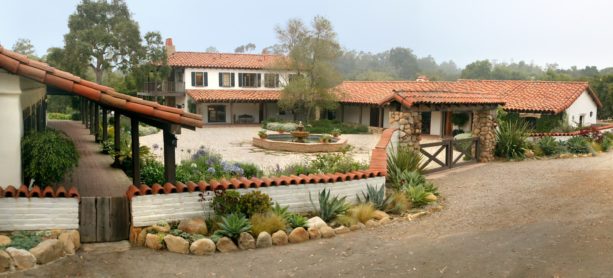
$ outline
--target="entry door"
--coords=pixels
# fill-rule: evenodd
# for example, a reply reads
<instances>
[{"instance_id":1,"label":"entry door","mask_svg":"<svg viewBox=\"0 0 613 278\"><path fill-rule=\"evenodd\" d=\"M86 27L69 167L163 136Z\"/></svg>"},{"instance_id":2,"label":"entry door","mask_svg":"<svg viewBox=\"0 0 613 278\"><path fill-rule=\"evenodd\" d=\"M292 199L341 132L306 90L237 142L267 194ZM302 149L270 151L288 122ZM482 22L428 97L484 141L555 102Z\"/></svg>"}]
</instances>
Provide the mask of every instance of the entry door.
<instances>
[{"instance_id":1,"label":"entry door","mask_svg":"<svg viewBox=\"0 0 613 278\"><path fill-rule=\"evenodd\" d=\"M450 111L448 111L443 113L443 137L449 137L453 136L452 112Z\"/></svg>"},{"instance_id":2,"label":"entry door","mask_svg":"<svg viewBox=\"0 0 613 278\"><path fill-rule=\"evenodd\" d=\"M380 125L380 119L379 121L380 115L380 108L378 107L371 107L370 110L370 126L377 127L381 126Z\"/></svg>"},{"instance_id":3,"label":"entry door","mask_svg":"<svg viewBox=\"0 0 613 278\"><path fill-rule=\"evenodd\" d=\"M226 109L225 105L210 105L212 106L208 106L208 122L214 123L225 122L226 122Z\"/></svg>"},{"instance_id":4,"label":"entry door","mask_svg":"<svg viewBox=\"0 0 613 278\"><path fill-rule=\"evenodd\" d=\"M421 133L424 134L431 134L431 112L422 112L422 122Z\"/></svg>"}]
</instances>

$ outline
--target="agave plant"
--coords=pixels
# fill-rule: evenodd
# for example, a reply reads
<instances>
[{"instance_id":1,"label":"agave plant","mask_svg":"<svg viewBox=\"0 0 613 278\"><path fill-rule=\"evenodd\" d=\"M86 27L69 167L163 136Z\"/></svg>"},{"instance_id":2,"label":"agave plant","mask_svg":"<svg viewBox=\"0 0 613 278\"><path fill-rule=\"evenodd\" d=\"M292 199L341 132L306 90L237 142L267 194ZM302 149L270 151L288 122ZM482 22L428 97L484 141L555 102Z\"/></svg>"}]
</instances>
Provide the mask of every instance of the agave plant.
<instances>
[{"instance_id":1,"label":"agave plant","mask_svg":"<svg viewBox=\"0 0 613 278\"><path fill-rule=\"evenodd\" d=\"M426 205L428 202L427 196L432 193L426 191L423 185L412 186L408 185L404 187L402 191L406 194L407 197L415 207L420 207Z\"/></svg>"},{"instance_id":2,"label":"agave plant","mask_svg":"<svg viewBox=\"0 0 613 278\"><path fill-rule=\"evenodd\" d=\"M319 192L319 206L316 206L313 201L310 192L309 194L309 198L312 205L317 214L326 222L333 220L336 216L340 214L344 214L351 206L345 201L346 197L338 198L338 196L331 198L329 189L325 189Z\"/></svg>"},{"instance_id":3,"label":"agave plant","mask_svg":"<svg viewBox=\"0 0 613 278\"><path fill-rule=\"evenodd\" d=\"M271 207L271 211L275 214L287 220L288 218L291 214L288 210L289 206L285 206L283 207L277 202L275 202L274 206Z\"/></svg>"},{"instance_id":4,"label":"agave plant","mask_svg":"<svg viewBox=\"0 0 613 278\"><path fill-rule=\"evenodd\" d=\"M300 227L307 228L308 228L307 218L301 215L297 214L289 214L289 215L286 219L286 220L288 224L292 229Z\"/></svg>"},{"instance_id":5,"label":"agave plant","mask_svg":"<svg viewBox=\"0 0 613 278\"><path fill-rule=\"evenodd\" d=\"M212 237L215 241L222 237L227 237L232 239L237 240L242 232L247 232L251 230L251 225L248 219L244 215L237 213L233 213L225 217L222 217L222 220L219 224L219 230L215 231Z\"/></svg>"},{"instance_id":6,"label":"agave plant","mask_svg":"<svg viewBox=\"0 0 613 278\"><path fill-rule=\"evenodd\" d=\"M526 146L526 142L528 127L527 123L523 121L510 121L501 123L499 127L496 131L496 141L495 152L496 156L511 159L524 159L524 147Z\"/></svg>"},{"instance_id":7,"label":"agave plant","mask_svg":"<svg viewBox=\"0 0 613 278\"><path fill-rule=\"evenodd\" d=\"M418 153L412 150L408 146L404 146L400 145L397 149L392 149L387 158L387 176L392 185L396 189L400 189L401 186L399 182L398 178L401 173L405 171L410 171L419 172L422 160L422 156Z\"/></svg>"},{"instance_id":8,"label":"agave plant","mask_svg":"<svg viewBox=\"0 0 613 278\"><path fill-rule=\"evenodd\" d=\"M362 199L357 193L357 199L359 203L371 203L376 209L380 210L384 210L388 207L390 199L385 194L385 187L381 186L378 190L375 186L367 185L367 193L362 192Z\"/></svg>"}]
</instances>

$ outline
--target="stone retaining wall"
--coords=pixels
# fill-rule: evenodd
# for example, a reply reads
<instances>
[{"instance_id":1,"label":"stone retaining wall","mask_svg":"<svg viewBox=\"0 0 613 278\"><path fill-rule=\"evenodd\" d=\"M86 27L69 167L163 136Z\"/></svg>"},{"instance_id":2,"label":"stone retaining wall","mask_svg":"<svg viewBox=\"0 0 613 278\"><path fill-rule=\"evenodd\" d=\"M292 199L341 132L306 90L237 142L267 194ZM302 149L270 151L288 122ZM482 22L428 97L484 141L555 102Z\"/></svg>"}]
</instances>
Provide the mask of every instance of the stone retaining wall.
<instances>
[{"instance_id":1,"label":"stone retaining wall","mask_svg":"<svg viewBox=\"0 0 613 278\"><path fill-rule=\"evenodd\" d=\"M150 226L161 220L167 221L184 219L211 213L212 215L212 210L209 205L213 196L213 191L205 191L205 203L200 202L199 191L190 192L144 195L136 195L131 198L131 204L132 226L137 227ZM349 202L355 203L356 195L366 191L367 184L379 188L385 184L385 176L324 183L312 183L292 185L281 185L266 187L232 189L243 193L258 190L269 195L274 202L278 202L284 206L289 206L289 210L295 212L305 212L313 210L309 197L310 192L314 203L318 205L318 192L324 189L330 189L332 196L346 196Z\"/></svg>"}]
</instances>

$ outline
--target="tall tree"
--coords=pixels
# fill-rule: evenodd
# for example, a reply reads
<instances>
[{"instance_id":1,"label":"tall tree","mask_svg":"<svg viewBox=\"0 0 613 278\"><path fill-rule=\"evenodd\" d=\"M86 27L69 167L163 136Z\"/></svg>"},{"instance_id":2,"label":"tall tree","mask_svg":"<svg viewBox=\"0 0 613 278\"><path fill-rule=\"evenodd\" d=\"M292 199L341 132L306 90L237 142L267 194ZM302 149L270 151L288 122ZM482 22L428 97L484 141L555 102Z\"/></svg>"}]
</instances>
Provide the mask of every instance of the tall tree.
<instances>
[{"instance_id":1,"label":"tall tree","mask_svg":"<svg viewBox=\"0 0 613 278\"><path fill-rule=\"evenodd\" d=\"M335 109L337 105L337 95L332 89L341 82L342 78L335 67L334 63L341 54L340 46L337 40L337 36L330 21L323 17L317 15L313 20L309 29L300 19L291 19L284 28L277 26L276 31L280 46L287 56L287 59L283 60L281 67L295 73L283 90L278 104L282 109L291 110L303 116L307 122L311 119L316 108L327 109Z\"/></svg>"},{"instance_id":2,"label":"tall tree","mask_svg":"<svg viewBox=\"0 0 613 278\"><path fill-rule=\"evenodd\" d=\"M467 65L461 74L461 78L470 79L491 79L492 65L489 60L480 60L482 61L477 61Z\"/></svg>"},{"instance_id":3,"label":"tall tree","mask_svg":"<svg viewBox=\"0 0 613 278\"><path fill-rule=\"evenodd\" d=\"M245 53L250 52L256 49L256 45L252 43L247 43L249 44L242 45L236 48L235 48L234 52L237 53Z\"/></svg>"},{"instance_id":4,"label":"tall tree","mask_svg":"<svg viewBox=\"0 0 613 278\"><path fill-rule=\"evenodd\" d=\"M213 46L208 46L210 47L206 48L205 52L213 53L217 53L219 52L217 48Z\"/></svg>"},{"instance_id":5,"label":"tall tree","mask_svg":"<svg viewBox=\"0 0 613 278\"><path fill-rule=\"evenodd\" d=\"M27 56L30 58L37 59L39 58L35 55L35 49L30 40L23 38L19 38L14 44L12 48L13 51Z\"/></svg>"},{"instance_id":6,"label":"tall tree","mask_svg":"<svg viewBox=\"0 0 613 278\"><path fill-rule=\"evenodd\" d=\"M126 4L123 0L102 0L98 1L90 0L83 0L77 7L75 13L70 16L68 21L69 33L64 36L65 46L62 60L68 70L72 70L79 73L88 67L94 71L96 82L102 83L103 75L106 71L117 69L123 71L130 69L137 65L144 51L141 45L141 38L138 23L134 21Z\"/></svg>"}]
</instances>

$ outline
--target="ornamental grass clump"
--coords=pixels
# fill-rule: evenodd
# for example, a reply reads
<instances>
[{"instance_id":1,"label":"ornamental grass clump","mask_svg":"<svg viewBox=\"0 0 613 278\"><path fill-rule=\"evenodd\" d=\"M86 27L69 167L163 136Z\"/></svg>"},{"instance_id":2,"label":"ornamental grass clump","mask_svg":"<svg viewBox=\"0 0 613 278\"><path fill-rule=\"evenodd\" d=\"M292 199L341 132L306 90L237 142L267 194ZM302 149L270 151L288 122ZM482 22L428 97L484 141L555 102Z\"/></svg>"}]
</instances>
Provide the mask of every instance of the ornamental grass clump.
<instances>
[{"instance_id":1,"label":"ornamental grass clump","mask_svg":"<svg viewBox=\"0 0 613 278\"><path fill-rule=\"evenodd\" d=\"M344 214L351 206L345 201L346 197L339 198L338 196L331 198L330 194L330 189L325 189L319 192L318 205L314 204L311 194L309 192L309 198L312 205L317 215L322 218L325 222L330 222L338 215Z\"/></svg>"},{"instance_id":2,"label":"ornamental grass clump","mask_svg":"<svg viewBox=\"0 0 613 278\"><path fill-rule=\"evenodd\" d=\"M286 220L280 216L274 213L268 212L270 213L257 213L251 216L250 220L252 233L257 236L264 231L272 234L280 230L286 231L287 224Z\"/></svg>"},{"instance_id":3,"label":"ornamental grass clump","mask_svg":"<svg viewBox=\"0 0 613 278\"><path fill-rule=\"evenodd\" d=\"M362 223L366 223L369 220L373 218L375 213L375 209L371 203L363 203L365 204L360 204L349 209L349 213L353 218Z\"/></svg>"},{"instance_id":4,"label":"ornamental grass clump","mask_svg":"<svg viewBox=\"0 0 613 278\"><path fill-rule=\"evenodd\" d=\"M508 159L524 159L524 151L526 144L528 126L526 122L517 120L513 121L502 122L496 132L496 139L495 154L496 156Z\"/></svg>"},{"instance_id":5,"label":"ornamental grass clump","mask_svg":"<svg viewBox=\"0 0 613 278\"><path fill-rule=\"evenodd\" d=\"M394 193L390 195L389 201L388 205L384 211L396 214L401 214L406 211L412 207L411 203L407 197L403 192L394 192Z\"/></svg>"}]
</instances>

